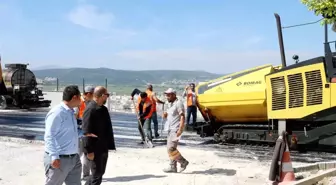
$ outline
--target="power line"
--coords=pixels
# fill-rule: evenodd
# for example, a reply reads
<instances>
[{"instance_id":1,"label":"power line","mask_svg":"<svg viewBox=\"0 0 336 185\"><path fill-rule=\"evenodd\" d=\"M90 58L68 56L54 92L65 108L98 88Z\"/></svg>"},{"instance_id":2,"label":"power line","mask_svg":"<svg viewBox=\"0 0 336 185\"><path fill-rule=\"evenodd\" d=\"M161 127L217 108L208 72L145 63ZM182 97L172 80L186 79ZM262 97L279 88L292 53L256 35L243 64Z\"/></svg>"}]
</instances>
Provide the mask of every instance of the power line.
<instances>
[{"instance_id":1,"label":"power line","mask_svg":"<svg viewBox=\"0 0 336 185\"><path fill-rule=\"evenodd\" d=\"M282 27L282 29L294 27L296 27L308 25L317 23L324 19L325 18L322 18L317 21L308 23L307 23L295 25L284 27Z\"/></svg>"}]
</instances>

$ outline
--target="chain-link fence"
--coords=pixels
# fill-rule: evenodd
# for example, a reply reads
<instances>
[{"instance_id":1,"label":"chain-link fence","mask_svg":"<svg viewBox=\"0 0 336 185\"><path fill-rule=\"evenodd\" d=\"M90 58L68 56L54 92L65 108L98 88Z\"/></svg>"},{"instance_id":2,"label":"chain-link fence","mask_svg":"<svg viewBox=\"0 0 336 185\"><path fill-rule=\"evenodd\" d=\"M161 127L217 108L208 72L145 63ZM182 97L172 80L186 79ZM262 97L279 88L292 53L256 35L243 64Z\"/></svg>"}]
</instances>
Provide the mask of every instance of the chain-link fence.
<instances>
[{"instance_id":1,"label":"chain-link fence","mask_svg":"<svg viewBox=\"0 0 336 185\"><path fill-rule=\"evenodd\" d=\"M135 108L133 103L129 96L120 96L116 95L110 97L109 100L106 105L111 112L120 112L135 113ZM162 101L166 102L164 105L157 103L156 108L157 106L157 112L159 116L161 116L163 112L162 110L167 110L167 106L168 106L166 98L164 95L159 95L156 97ZM181 96L181 95L176 96L182 101L185 107L185 111L187 109L186 100L186 98ZM199 110L197 112L197 119L198 121L202 121L203 119L201 114ZM137 95L136 97L135 95L134 103L136 104Z\"/></svg>"},{"instance_id":2,"label":"chain-link fence","mask_svg":"<svg viewBox=\"0 0 336 185\"><path fill-rule=\"evenodd\" d=\"M44 92L62 92L66 86L71 85L77 85L81 91L83 91L85 86L103 86L108 89L108 93L109 92L113 95L130 95L132 91L136 88L137 88L143 92L146 88L146 83L142 82L138 84L131 85L121 84L115 85L117 84L110 84L108 80L109 79L102 79L101 83L96 80L92 81L84 78L80 79L74 79L72 83L62 81L57 78L53 78L52 80L48 79L46 79L42 81L40 81L39 86ZM167 90L166 89L171 87L175 89L178 93L182 93L186 85L187 84L177 84L171 83L173 84L162 83L164 84L152 84L155 92L162 95L163 91Z\"/></svg>"},{"instance_id":3,"label":"chain-link fence","mask_svg":"<svg viewBox=\"0 0 336 185\"><path fill-rule=\"evenodd\" d=\"M121 85L109 84L108 79L102 79L102 81L97 83L97 80L91 81L84 78L80 79L73 79L71 83L62 81L57 78L51 79L53 80L47 79L39 82L39 86L46 95L45 98L46 99L52 100L52 106L56 104L61 100L61 96L62 92L66 86L71 85L77 85L82 93L85 86L103 86L109 90L107 91L111 94L109 100L106 105L110 111L115 112L125 112L134 113L134 106L130 96L135 87L141 91L146 91L146 83L143 82L137 85ZM181 96L187 84L183 84L152 84L154 92L156 92L158 98L163 101L166 101L166 97L165 97L163 92L169 88L173 88L177 91L177 95L180 100L182 100L186 108L186 99ZM158 115L162 113L162 104L157 104ZM201 117L200 111L197 117ZM164 106L167 107L167 104Z\"/></svg>"},{"instance_id":4,"label":"chain-link fence","mask_svg":"<svg viewBox=\"0 0 336 185\"><path fill-rule=\"evenodd\" d=\"M76 85L80 88L79 89L83 91L85 86L103 86L107 88L108 86L108 80L106 79L99 83L96 82L98 81L92 82L91 82L83 78L80 80L71 80L74 82L72 83L61 81L57 78L56 79L50 80L47 79L42 81L40 85L41 88L43 88L43 91L56 92L63 91L64 88L69 85ZM81 83L78 82L81 81Z\"/></svg>"}]
</instances>

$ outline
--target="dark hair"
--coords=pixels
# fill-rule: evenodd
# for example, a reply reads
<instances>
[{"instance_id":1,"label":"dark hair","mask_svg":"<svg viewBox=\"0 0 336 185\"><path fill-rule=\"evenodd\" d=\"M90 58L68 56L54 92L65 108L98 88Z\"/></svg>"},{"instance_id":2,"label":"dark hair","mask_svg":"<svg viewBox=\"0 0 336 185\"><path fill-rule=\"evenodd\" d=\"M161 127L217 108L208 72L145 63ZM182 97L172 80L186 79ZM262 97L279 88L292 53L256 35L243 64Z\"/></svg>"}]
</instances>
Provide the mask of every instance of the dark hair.
<instances>
[{"instance_id":1,"label":"dark hair","mask_svg":"<svg viewBox=\"0 0 336 185\"><path fill-rule=\"evenodd\" d=\"M147 84L147 89L148 89L152 90L153 88L154 87L150 84Z\"/></svg>"},{"instance_id":2,"label":"dark hair","mask_svg":"<svg viewBox=\"0 0 336 185\"><path fill-rule=\"evenodd\" d=\"M141 98L146 98L147 97L147 93L145 92L141 92L140 95Z\"/></svg>"},{"instance_id":3,"label":"dark hair","mask_svg":"<svg viewBox=\"0 0 336 185\"><path fill-rule=\"evenodd\" d=\"M63 101L71 101L74 95L75 96L80 96L80 91L78 87L79 86L74 85L70 85L70 86L65 87L63 93Z\"/></svg>"}]
</instances>

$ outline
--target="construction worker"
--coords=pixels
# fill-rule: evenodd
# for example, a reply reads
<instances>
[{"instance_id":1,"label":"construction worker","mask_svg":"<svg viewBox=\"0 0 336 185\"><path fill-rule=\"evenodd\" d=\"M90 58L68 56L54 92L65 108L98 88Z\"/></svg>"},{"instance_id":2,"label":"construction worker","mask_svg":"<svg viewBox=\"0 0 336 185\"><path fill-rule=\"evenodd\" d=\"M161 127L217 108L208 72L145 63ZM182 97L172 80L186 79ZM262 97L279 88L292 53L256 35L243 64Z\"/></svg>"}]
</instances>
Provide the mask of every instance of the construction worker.
<instances>
[{"instance_id":1,"label":"construction worker","mask_svg":"<svg viewBox=\"0 0 336 185\"><path fill-rule=\"evenodd\" d=\"M177 162L179 162L181 166L180 167L180 172L184 171L189 163L181 154L177 149L178 142L182 133L184 129L185 115L185 111L184 107L183 102L179 100L176 96L176 91L175 91L171 88L170 88L165 92L168 102L169 102L167 111L163 115L167 120L166 124L168 124L167 148L167 149L170 160L170 164L169 167L164 169L163 171L167 173L173 173L177 172Z\"/></svg>"},{"instance_id":2,"label":"construction worker","mask_svg":"<svg viewBox=\"0 0 336 185\"><path fill-rule=\"evenodd\" d=\"M147 136L148 140L152 141L151 121L151 117L153 113L152 102L148 96L146 92L142 92L141 91L140 96L138 99L137 106L138 118L143 128L143 131L140 126L139 124L138 128L141 135L142 141L141 143L143 144L145 140L145 136L146 138ZM146 136L142 135L145 134Z\"/></svg>"},{"instance_id":3,"label":"construction worker","mask_svg":"<svg viewBox=\"0 0 336 185\"><path fill-rule=\"evenodd\" d=\"M183 97L187 97L187 124L189 127L190 123L189 124L191 114L193 118L192 123L191 125L195 126L197 117L197 111L196 100L195 85L194 83L190 83L185 89L185 91L183 93Z\"/></svg>"},{"instance_id":4,"label":"construction worker","mask_svg":"<svg viewBox=\"0 0 336 185\"><path fill-rule=\"evenodd\" d=\"M78 108L77 108L78 110L76 115L78 126L79 131L80 135L80 143L79 154L82 159L83 169L83 178L84 180L88 178L90 174L90 162L84 154L83 150L82 131L82 122L83 114L87 104L91 101L92 101L93 97L94 87L90 86L87 86L84 88L84 92L81 99L81 102Z\"/></svg>"},{"instance_id":5,"label":"construction worker","mask_svg":"<svg viewBox=\"0 0 336 185\"><path fill-rule=\"evenodd\" d=\"M152 119L154 126L155 139L156 138L158 138L160 136L158 132L158 122L156 108L156 103L164 104L164 102L158 99L155 92L153 92L153 87L150 83L149 85L148 83L146 91L147 95L151 100L153 104L152 105L153 110Z\"/></svg>"}]
</instances>

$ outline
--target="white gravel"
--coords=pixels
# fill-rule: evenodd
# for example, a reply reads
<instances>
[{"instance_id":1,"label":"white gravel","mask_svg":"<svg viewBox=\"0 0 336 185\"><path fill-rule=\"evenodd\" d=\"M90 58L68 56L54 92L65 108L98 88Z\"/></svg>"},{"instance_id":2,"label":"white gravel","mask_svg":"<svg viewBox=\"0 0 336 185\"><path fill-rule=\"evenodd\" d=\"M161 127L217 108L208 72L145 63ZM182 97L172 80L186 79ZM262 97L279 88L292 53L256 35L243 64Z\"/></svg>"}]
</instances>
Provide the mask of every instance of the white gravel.
<instances>
[{"instance_id":1,"label":"white gravel","mask_svg":"<svg viewBox=\"0 0 336 185\"><path fill-rule=\"evenodd\" d=\"M179 148L182 154L188 159L190 163L187 169L181 174L166 174L161 171L168 163L168 157L164 146L148 149L117 148L117 152L110 152L106 172L104 176L103 184L110 185L121 185L125 184L132 185L138 185L142 183L148 185L220 185L224 184L233 185L241 185L245 184L252 185L256 185L271 184L268 180L269 163L256 161L258 160L231 159L219 156L220 152L208 151L197 149L193 149L181 146ZM1 160L0 169L0 185L31 185L44 184L45 176L44 177L43 157L44 147L42 143L13 142L2 139L0 142L0 156Z\"/></svg>"},{"instance_id":2,"label":"white gravel","mask_svg":"<svg viewBox=\"0 0 336 185\"><path fill-rule=\"evenodd\" d=\"M336 183L336 177L328 177L324 178L321 182L320 180L317 184L316 182L316 185L335 185Z\"/></svg>"},{"instance_id":3,"label":"white gravel","mask_svg":"<svg viewBox=\"0 0 336 185\"><path fill-rule=\"evenodd\" d=\"M335 185L336 183L336 177L330 177L332 178L327 178L325 179L325 183L322 185Z\"/></svg>"}]
</instances>

